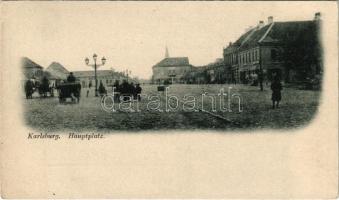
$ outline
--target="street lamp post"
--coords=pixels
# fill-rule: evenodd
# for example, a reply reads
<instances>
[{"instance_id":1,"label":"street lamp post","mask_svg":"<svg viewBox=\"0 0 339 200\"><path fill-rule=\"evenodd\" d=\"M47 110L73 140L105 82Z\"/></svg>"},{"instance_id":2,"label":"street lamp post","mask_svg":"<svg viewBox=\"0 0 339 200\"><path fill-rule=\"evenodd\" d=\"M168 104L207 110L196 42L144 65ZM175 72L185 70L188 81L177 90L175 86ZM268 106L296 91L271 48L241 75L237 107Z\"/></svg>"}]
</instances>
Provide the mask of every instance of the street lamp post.
<instances>
[{"instance_id":1,"label":"street lamp post","mask_svg":"<svg viewBox=\"0 0 339 200\"><path fill-rule=\"evenodd\" d=\"M97 78L97 68L105 64L106 60L105 56L104 58L103 56L101 60L102 62L101 64L97 64L97 57L99 57L95 54L93 54L93 56L94 64L89 64L89 58L86 57L85 60L86 65L90 66L94 68L95 76L95 97L98 97L98 92L97 81L98 83Z\"/></svg>"}]
</instances>

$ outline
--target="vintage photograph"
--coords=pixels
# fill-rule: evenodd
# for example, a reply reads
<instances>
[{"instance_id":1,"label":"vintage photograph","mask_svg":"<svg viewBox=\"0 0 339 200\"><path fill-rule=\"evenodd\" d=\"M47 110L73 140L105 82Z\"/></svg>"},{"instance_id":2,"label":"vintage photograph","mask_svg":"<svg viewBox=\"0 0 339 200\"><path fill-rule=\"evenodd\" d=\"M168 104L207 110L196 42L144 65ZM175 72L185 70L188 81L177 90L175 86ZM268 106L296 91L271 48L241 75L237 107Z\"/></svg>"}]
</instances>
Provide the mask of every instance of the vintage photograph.
<instances>
[{"instance_id":1,"label":"vintage photograph","mask_svg":"<svg viewBox=\"0 0 339 200\"><path fill-rule=\"evenodd\" d=\"M232 6L205 2L205 6L193 3L188 6L166 2L148 2L146 6L140 6L136 3L114 3L104 7L93 15L88 9L92 4L77 8L73 7L67 8L60 6L44 6L24 9L23 15L32 19L39 19L23 25L27 31L26 39L35 42L27 46L21 59L22 75L21 86L25 125L37 130L52 131L101 131L178 130L251 130L274 129L280 130L301 128L310 124L317 114L318 107L321 101L323 75L326 71L323 62L322 37L322 17L323 13L315 7L311 7L306 13L266 4L260 6L242 7L240 3Z\"/></svg>"},{"instance_id":2,"label":"vintage photograph","mask_svg":"<svg viewBox=\"0 0 339 200\"><path fill-rule=\"evenodd\" d=\"M117 199L336 199L338 194L338 2L326 1L3 1L1 5L1 101L1 179L1 198L78 199L112 198Z\"/></svg>"}]
</instances>

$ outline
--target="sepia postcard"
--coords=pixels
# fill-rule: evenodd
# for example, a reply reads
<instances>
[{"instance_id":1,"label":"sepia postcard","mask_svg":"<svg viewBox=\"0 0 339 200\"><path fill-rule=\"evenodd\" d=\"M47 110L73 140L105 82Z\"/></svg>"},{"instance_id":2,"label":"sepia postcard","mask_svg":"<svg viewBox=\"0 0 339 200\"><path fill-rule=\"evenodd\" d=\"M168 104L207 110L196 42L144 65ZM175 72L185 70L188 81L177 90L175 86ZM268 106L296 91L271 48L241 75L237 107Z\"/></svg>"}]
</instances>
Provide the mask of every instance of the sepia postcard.
<instances>
[{"instance_id":1,"label":"sepia postcard","mask_svg":"<svg viewBox=\"0 0 339 200\"><path fill-rule=\"evenodd\" d=\"M2 1L1 6L1 156L1 197L5 199L18 198L171 198L246 199L281 198L332 199L338 197L338 3L334 1L47 1Z\"/></svg>"}]
</instances>

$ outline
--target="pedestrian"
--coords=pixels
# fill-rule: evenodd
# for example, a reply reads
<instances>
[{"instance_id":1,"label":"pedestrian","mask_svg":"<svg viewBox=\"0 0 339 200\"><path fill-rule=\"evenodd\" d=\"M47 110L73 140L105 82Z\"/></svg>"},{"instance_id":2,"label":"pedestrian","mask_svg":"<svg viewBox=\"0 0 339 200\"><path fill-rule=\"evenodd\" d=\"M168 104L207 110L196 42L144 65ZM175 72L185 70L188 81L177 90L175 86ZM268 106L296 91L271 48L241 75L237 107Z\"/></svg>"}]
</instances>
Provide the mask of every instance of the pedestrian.
<instances>
[{"instance_id":1,"label":"pedestrian","mask_svg":"<svg viewBox=\"0 0 339 200\"><path fill-rule=\"evenodd\" d=\"M47 92L49 91L49 87L50 83L47 77L45 75L42 79L42 83L40 88L41 92L41 94L44 96L42 97L47 97Z\"/></svg>"},{"instance_id":2,"label":"pedestrian","mask_svg":"<svg viewBox=\"0 0 339 200\"><path fill-rule=\"evenodd\" d=\"M136 90L135 86L133 82L131 82L129 87L131 99L134 99L132 100L136 99L137 94L136 96Z\"/></svg>"},{"instance_id":3,"label":"pedestrian","mask_svg":"<svg viewBox=\"0 0 339 200\"><path fill-rule=\"evenodd\" d=\"M33 83L32 81L28 79L25 84L25 89L26 97L27 99L31 99L32 97L32 95L34 91L33 87Z\"/></svg>"},{"instance_id":4,"label":"pedestrian","mask_svg":"<svg viewBox=\"0 0 339 200\"><path fill-rule=\"evenodd\" d=\"M105 94L107 94L106 89L103 84L101 80L100 82L99 89L99 93L101 97Z\"/></svg>"},{"instance_id":5,"label":"pedestrian","mask_svg":"<svg viewBox=\"0 0 339 200\"><path fill-rule=\"evenodd\" d=\"M67 78L67 82L70 82L71 83L76 81L76 79L73 74L73 72L70 72L69 76Z\"/></svg>"},{"instance_id":6,"label":"pedestrian","mask_svg":"<svg viewBox=\"0 0 339 200\"><path fill-rule=\"evenodd\" d=\"M130 83L127 82L127 80L123 80L123 83L121 85L121 90L120 88L121 94L123 101L130 101L131 99L131 87Z\"/></svg>"},{"instance_id":7,"label":"pedestrian","mask_svg":"<svg viewBox=\"0 0 339 200\"><path fill-rule=\"evenodd\" d=\"M119 80L115 80L115 84L114 82L112 90L114 90L114 100L118 102L120 102L120 98L121 88Z\"/></svg>"},{"instance_id":8,"label":"pedestrian","mask_svg":"<svg viewBox=\"0 0 339 200\"><path fill-rule=\"evenodd\" d=\"M275 77L271 85L272 95L272 99L271 97L272 103L272 108L274 109L279 107L279 102L281 101L281 97L282 83L281 85L280 80L277 75L276 77L275 75Z\"/></svg>"},{"instance_id":9,"label":"pedestrian","mask_svg":"<svg viewBox=\"0 0 339 200\"><path fill-rule=\"evenodd\" d=\"M116 88L114 89L115 91L116 92L120 92L120 85L119 80L116 80L114 84L113 83L113 88Z\"/></svg>"},{"instance_id":10,"label":"pedestrian","mask_svg":"<svg viewBox=\"0 0 339 200\"><path fill-rule=\"evenodd\" d=\"M140 96L142 89L140 86L140 84L136 84L136 89L135 89L138 101L141 101L141 96Z\"/></svg>"},{"instance_id":11,"label":"pedestrian","mask_svg":"<svg viewBox=\"0 0 339 200\"><path fill-rule=\"evenodd\" d=\"M129 85L127 81L125 80L123 80L123 82L120 87L121 94L122 93L124 94L128 92L128 85Z\"/></svg>"}]
</instances>

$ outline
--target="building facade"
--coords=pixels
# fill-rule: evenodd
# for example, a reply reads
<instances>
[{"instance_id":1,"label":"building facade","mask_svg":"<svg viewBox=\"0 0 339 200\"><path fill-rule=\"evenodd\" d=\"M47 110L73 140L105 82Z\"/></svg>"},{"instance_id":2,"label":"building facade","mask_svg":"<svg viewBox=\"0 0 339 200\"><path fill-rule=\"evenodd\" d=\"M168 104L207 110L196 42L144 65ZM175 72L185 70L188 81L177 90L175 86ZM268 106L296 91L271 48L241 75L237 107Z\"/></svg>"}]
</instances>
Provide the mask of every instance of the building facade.
<instances>
[{"instance_id":1,"label":"building facade","mask_svg":"<svg viewBox=\"0 0 339 200\"><path fill-rule=\"evenodd\" d=\"M122 82L122 81L127 79L127 77L121 73L119 72L115 72L111 70L97 70L97 75L98 87L101 81L105 87L111 87L115 82L117 79L121 84ZM82 87L83 88L88 88L91 84L91 87L95 87L95 74L93 70L89 70L91 71L73 71L73 73L76 79L79 80ZM129 82L130 81L134 79L129 78Z\"/></svg>"},{"instance_id":2,"label":"building facade","mask_svg":"<svg viewBox=\"0 0 339 200\"><path fill-rule=\"evenodd\" d=\"M23 69L24 79L40 79L42 78L44 74L43 67L40 65L34 62L30 59L26 57L23 57L21 60L22 67Z\"/></svg>"},{"instance_id":3,"label":"building facade","mask_svg":"<svg viewBox=\"0 0 339 200\"><path fill-rule=\"evenodd\" d=\"M227 73L226 73L224 60L222 58L218 58L213 62L206 65L194 67L188 72L184 75L185 82L189 84L221 84L225 83Z\"/></svg>"},{"instance_id":4,"label":"building facade","mask_svg":"<svg viewBox=\"0 0 339 200\"><path fill-rule=\"evenodd\" d=\"M206 74L207 72L206 76L208 80L205 81L208 83L215 83L220 84L225 83L226 77L227 72L226 74L224 59L220 58L219 58L215 60L216 61L205 66Z\"/></svg>"},{"instance_id":5,"label":"building facade","mask_svg":"<svg viewBox=\"0 0 339 200\"><path fill-rule=\"evenodd\" d=\"M274 75L287 82L292 82L301 81L306 78L314 76L322 72L320 43L318 34L320 27L320 13L316 13L314 20L304 21L274 22L273 17L269 17L266 26L262 20L256 27L252 28L246 32L235 42L230 44L225 48L223 53L227 74L227 82L240 83L249 83L255 77L263 77L264 81L270 81Z\"/></svg>"},{"instance_id":6,"label":"building facade","mask_svg":"<svg viewBox=\"0 0 339 200\"><path fill-rule=\"evenodd\" d=\"M152 82L156 84L173 83L185 83L184 75L188 72L192 70L192 65L189 64L189 59L186 57L166 57L158 63L152 67L153 72L152 81Z\"/></svg>"}]
</instances>

